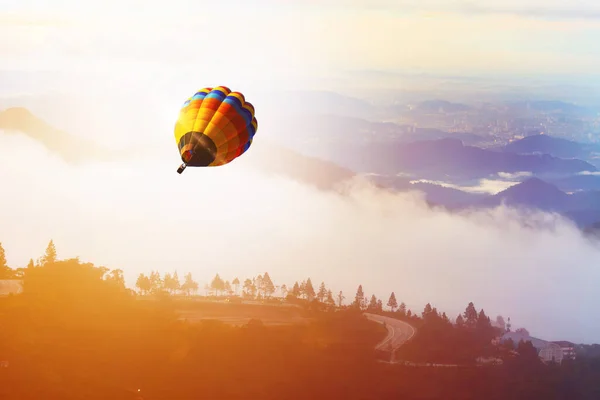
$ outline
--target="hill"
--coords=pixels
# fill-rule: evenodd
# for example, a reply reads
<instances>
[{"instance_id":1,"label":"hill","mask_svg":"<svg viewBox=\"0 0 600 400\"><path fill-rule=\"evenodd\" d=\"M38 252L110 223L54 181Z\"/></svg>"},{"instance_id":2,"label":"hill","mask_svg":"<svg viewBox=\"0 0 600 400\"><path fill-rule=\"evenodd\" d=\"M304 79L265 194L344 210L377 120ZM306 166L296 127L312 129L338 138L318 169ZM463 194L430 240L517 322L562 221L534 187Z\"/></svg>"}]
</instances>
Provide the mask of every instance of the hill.
<instances>
[{"instance_id":1,"label":"hill","mask_svg":"<svg viewBox=\"0 0 600 400\"><path fill-rule=\"evenodd\" d=\"M600 151L600 146L593 144L585 144L561 138L551 136L543 134L531 135L519 140L510 143L503 147L502 151L509 153L522 154L532 154L536 153L547 154L561 158L580 158L586 160L590 158L593 152Z\"/></svg>"},{"instance_id":2,"label":"hill","mask_svg":"<svg viewBox=\"0 0 600 400\"><path fill-rule=\"evenodd\" d=\"M561 191L553 185L536 178L531 178L521 183L513 186L488 198L482 200L479 204L489 207L494 207L503 203L509 206L524 206L530 208L534 208L546 211L564 211L568 209L572 202L569 195Z\"/></svg>"},{"instance_id":3,"label":"hill","mask_svg":"<svg viewBox=\"0 0 600 400\"><path fill-rule=\"evenodd\" d=\"M109 161L124 157L127 153L114 151L106 148L92 141L80 138L63 131L57 129L48 124L43 120L34 115L26 108L15 107L0 111L0 130L4 130L7 133L19 132L41 143L49 150L58 155L66 161L70 163L80 163L88 160Z\"/></svg>"},{"instance_id":4,"label":"hill","mask_svg":"<svg viewBox=\"0 0 600 400\"><path fill-rule=\"evenodd\" d=\"M91 160L98 161L108 161L120 159L144 152L143 148L131 153L112 151L70 133L56 129L24 108L10 108L0 113L0 128L8 132L19 132L41 143L49 150L70 163L79 163ZM256 143L243 159L255 167L267 173L283 175L301 182L323 189L330 189L337 183L352 178L356 173L327 161L305 156L261 137L260 144ZM154 157L154 149L148 149L148 154Z\"/></svg>"},{"instance_id":5,"label":"hill","mask_svg":"<svg viewBox=\"0 0 600 400\"><path fill-rule=\"evenodd\" d=\"M462 141L450 138L437 140L421 141L409 143L386 143L366 142L359 144L336 143L334 147L321 146L317 156L328 159L338 164L360 172L390 175L401 172L410 173L425 179L439 180L458 179L482 179L502 172L513 173L528 171L536 175L553 174L573 174L586 171L596 172L597 168L587 162L576 159L563 159L547 155L526 155L498 152L471 146L465 146Z\"/></svg>"},{"instance_id":6,"label":"hill","mask_svg":"<svg viewBox=\"0 0 600 400\"><path fill-rule=\"evenodd\" d=\"M571 191L584 190L600 190L600 175L584 174L577 174L571 176L553 179L548 181L554 184L560 189L567 192Z\"/></svg>"}]
</instances>

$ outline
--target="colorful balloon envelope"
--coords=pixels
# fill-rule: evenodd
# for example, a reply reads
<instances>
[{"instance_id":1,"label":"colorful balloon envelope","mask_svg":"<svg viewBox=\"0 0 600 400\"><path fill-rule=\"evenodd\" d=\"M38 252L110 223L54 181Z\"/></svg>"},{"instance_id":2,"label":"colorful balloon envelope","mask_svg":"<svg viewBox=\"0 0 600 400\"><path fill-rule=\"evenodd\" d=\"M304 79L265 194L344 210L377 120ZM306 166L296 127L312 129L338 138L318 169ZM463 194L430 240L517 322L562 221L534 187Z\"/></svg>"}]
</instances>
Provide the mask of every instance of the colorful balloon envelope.
<instances>
[{"instance_id":1,"label":"colorful balloon envelope","mask_svg":"<svg viewBox=\"0 0 600 400\"><path fill-rule=\"evenodd\" d=\"M257 129L257 121L254 115L255 111L253 105L245 100L244 94L237 92L233 92L225 86L221 86L213 88L205 88L200 90L187 100L183 105L174 130L175 138L183 163L177 171L180 175L186 167L198 167L221 166L229 163L246 152L250 146Z\"/></svg>"}]
</instances>

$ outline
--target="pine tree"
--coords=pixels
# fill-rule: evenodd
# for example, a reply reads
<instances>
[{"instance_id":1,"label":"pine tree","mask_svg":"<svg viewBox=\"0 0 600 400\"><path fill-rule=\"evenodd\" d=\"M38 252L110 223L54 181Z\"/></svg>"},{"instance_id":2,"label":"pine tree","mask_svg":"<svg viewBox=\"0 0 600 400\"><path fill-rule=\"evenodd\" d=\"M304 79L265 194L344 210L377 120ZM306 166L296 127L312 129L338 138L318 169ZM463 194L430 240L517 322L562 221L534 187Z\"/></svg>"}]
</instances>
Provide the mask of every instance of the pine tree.
<instances>
[{"instance_id":1,"label":"pine tree","mask_svg":"<svg viewBox=\"0 0 600 400\"><path fill-rule=\"evenodd\" d=\"M456 319L455 324L457 328L461 328L465 325L463 316L460 314L459 314Z\"/></svg>"},{"instance_id":2,"label":"pine tree","mask_svg":"<svg viewBox=\"0 0 600 400\"><path fill-rule=\"evenodd\" d=\"M270 297L275 291L275 287L267 271L262 278L262 282L263 294L266 297Z\"/></svg>"},{"instance_id":3,"label":"pine tree","mask_svg":"<svg viewBox=\"0 0 600 400\"><path fill-rule=\"evenodd\" d=\"M432 315L432 307L430 303L427 303L425 307L424 306L424 310L422 313L422 318L425 319L430 316L431 313Z\"/></svg>"},{"instance_id":4,"label":"pine tree","mask_svg":"<svg viewBox=\"0 0 600 400\"><path fill-rule=\"evenodd\" d=\"M220 278L219 274L217 273L215 277L213 279L210 285L210 288L216 291L217 295L217 296L225 289L225 285L224 281Z\"/></svg>"},{"instance_id":5,"label":"pine tree","mask_svg":"<svg viewBox=\"0 0 600 400\"><path fill-rule=\"evenodd\" d=\"M407 309L407 308L404 302L402 302L399 307L398 311L402 316L406 315Z\"/></svg>"},{"instance_id":6,"label":"pine tree","mask_svg":"<svg viewBox=\"0 0 600 400\"><path fill-rule=\"evenodd\" d=\"M372 295L370 301L368 305L368 310L374 311L377 310L377 299L375 295Z\"/></svg>"},{"instance_id":7,"label":"pine tree","mask_svg":"<svg viewBox=\"0 0 600 400\"><path fill-rule=\"evenodd\" d=\"M57 260L57 254L55 246L52 239L50 241L47 247L44 255L41 260L42 265L55 263Z\"/></svg>"},{"instance_id":8,"label":"pine tree","mask_svg":"<svg viewBox=\"0 0 600 400\"><path fill-rule=\"evenodd\" d=\"M286 298L288 294L288 289L286 284L282 284L284 285L281 285L280 290L283 298Z\"/></svg>"},{"instance_id":9,"label":"pine tree","mask_svg":"<svg viewBox=\"0 0 600 400\"><path fill-rule=\"evenodd\" d=\"M338 306L339 307L341 307L345 298L342 291L340 291L337 296Z\"/></svg>"},{"instance_id":10,"label":"pine tree","mask_svg":"<svg viewBox=\"0 0 600 400\"><path fill-rule=\"evenodd\" d=\"M172 276L173 284L173 288L174 292L178 292L181 288L181 286L180 279L179 279L177 271L176 270Z\"/></svg>"},{"instance_id":11,"label":"pine tree","mask_svg":"<svg viewBox=\"0 0 600 400\"><path fill-rule=\"evenodd\" d=\"M308 278L305 284L305 290L306 298L310 301L316 296L315 291L310 278Z\"/></svg>"},{"instance_id":12,"label":"pine tree","mask_svg":"<svg viewBox=\"0 0 600 400\"><path fill-rule=\"evenodd\" d=\"M336 306L335 305L335 301L333 297L332 292L333 291L329 290L327 292L325 303L332 307Z\"/></svg>"},{"instance_id":13,"label":"pine tree","mask_svg":"<svg viewBox=\"0 0 600 400\"><path fill-rule=\"evenodd\" d=\"M397 300L394 292L392 292L387 303L387 306L390 307L390 308L393 313L398 306Z\"/></svg>"},{"instance_id":14,"label":"pine tree","mask_svg":"<svg viewBox=\"0 0 600 400\"><path fill-rule=\"evenodd\" d=\"M475 328L477 324L478 314L476 309L474 306L473 302L470 302L465 310L464 315L463 313L464 318L465 326L471 328Z\"/></svg>"},{"instance_id":15,"label":"pine tree","mask_svg":"<svg viewBox=\"0 0 600 400\"><path fill-rule=\"evenodd\" d=\"M163 288L164 283L162 278L161 278L159 273L155 271L152 271L149 278L150 282L151 289L149 290L153 293L157 293L160 292Z\"/></svg>"},{"instance_id":16,"label":"pine tree","mask_svg":"<svg viewBox=\"0 0 600 400\"><path fill-rule=\"evenodd\" d=\"M477 322L477 328L480 330L486 330L492 327L489 319L486 315L483 309L481 309L478 315Z\"/></svg>"},{"instance_id":17,"label":"pine tree","mask_svg":"<svg viewBox=\"0 0 600 400\"><path fill-rule=\"evenodd\" d=\"M301 292L300 287L297 281L296 281L293 286L291 293L291 295L295 298L297 298L301 296Z\"/></svg>"},{"instance_id":18,"label":"pine tree","mask_svg":"<svg viewBox=\"0 0 600 400\"><path fill-rule=\"evenodd\" d=\"M191 272L189 272L184 276L184 281L181 285L180 289L188 296L190 296L192 292L196 292L197 291L199 287L198 283L193 280Z\"/></svg>"},{"instance_id":19,"label":"pine tree","mask_svg":"<svg viewBox=\"0 0 600 400\"><path fill-rule=\"evenodd\" d=\"M232 282L233 288L234 286L235 293L237 296L240 283L239 279L236 277Z\"/></svg>"},{"instance_id":20,"label":"pine tree","mask_svg":"<svg viewBox=\"0 0 600 400\"><path fill-rule=\"evenodd\" d=\"M355 300L353 305L357 308L361 309L363 304L364 298L364 294L363 290L362 285L359 285L355 296Z\"/></svg>"},{"instance_id":21,"label":"pine tree","mask_svg":"<svg viewBox=\"0 0 600 400\"><path fill-rule=\"evenodd\" d=\"M381 299L378 299L376 305L376 311L381 312L383 311L383 304Z\"/></svg>"},{"instance_id":22,"label":"pine tree","mask_svg":"<svg viewBox=\"0 0 600 400\"><path fill-rule=\"evenodd\" d=\"M327 290L325 286L324 282L321 282L317 295L317 299L321 302L325 302L324 301L326 298L327 294Z\"/></svg>"}]
</instances>

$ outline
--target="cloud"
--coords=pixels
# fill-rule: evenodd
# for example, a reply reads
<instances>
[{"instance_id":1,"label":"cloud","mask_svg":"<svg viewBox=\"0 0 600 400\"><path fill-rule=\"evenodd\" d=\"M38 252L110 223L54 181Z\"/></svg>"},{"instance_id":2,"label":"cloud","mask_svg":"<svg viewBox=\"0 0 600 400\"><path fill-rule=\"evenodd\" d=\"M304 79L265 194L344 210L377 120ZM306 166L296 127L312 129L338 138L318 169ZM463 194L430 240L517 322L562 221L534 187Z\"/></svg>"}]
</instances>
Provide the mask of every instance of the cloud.
<instances>
[{"instance_id":1,"label":"cloud","mask_svg":"<svg viewBox=\"0 0 600 400\"><path fill-rule=\"evenodd\" d=\"M557 216L546 214L523 215L504 206L491 211L458 215L427 207L418 193L396 194L375 188L360 180L346 185L339 193L322 191L279 177L266 177L252 168L251 155L220 169L189 169L181 176L174 173L179 161L165 141L165 151L152 160L72 167L24 136L0 134L0 181L3 185L0 200L0 237L12 266L24 266L30 257L40 256L50 238L54 239L61 257L77 257L114 268L124 268L129 283L133 283L138 273L153 270L191 272L203 284L218 272L227 279L250 277L267 270L276 282L289 284L310 276L315 284L325 281L334 291L343 290L348 302L360 283L368 295L374 294L387 300L391 290L415 312L420 312L427 301L454 317L471 301L491 315L510 316L516 327L524 326L541 338L600 342L600 321L593 318L599 298L595 284L600 278L600 251L571 224Z\"/></svg>"},{"instance_id":2,"label":"cloud","mask_svg":"<svg viewBox=\"0 0 600 400\"><path fill-rule=\"evenodd\" d=\"M511 173L503 172L499 172L498 175L500 178L510 180L517 180L521 178L533 176L532 172L524 171L522 172Z\"/></svg>"},{"instance_id":3,"label":"cloud","mask_svg":"<svg viewBox=\"0 0 600 400\"><path fill-rule=\"evenodd\" d=\"M600 176L600 171L583 171L577 174L580 175L587 175L596 176Z\"/></svg>"}]
</instances>

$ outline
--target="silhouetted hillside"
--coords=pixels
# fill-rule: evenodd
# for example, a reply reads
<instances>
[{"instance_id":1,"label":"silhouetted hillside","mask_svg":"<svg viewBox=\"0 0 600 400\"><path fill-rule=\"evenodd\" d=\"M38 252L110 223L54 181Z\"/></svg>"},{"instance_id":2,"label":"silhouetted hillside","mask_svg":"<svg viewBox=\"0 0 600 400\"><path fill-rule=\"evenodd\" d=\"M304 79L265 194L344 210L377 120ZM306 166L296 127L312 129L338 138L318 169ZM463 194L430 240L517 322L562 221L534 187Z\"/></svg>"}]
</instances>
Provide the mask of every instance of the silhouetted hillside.
<instances>
[{"instance_id":1,"label":"silhouetted hillside","mask_svg":"<svg viewBox=\"0 0 600 400\"><path fill-rule=\"evenodd\" d=\"M568 209L571 204L571 199L568 194L561 191L553 185L536 178L531 178L521 183L513 186L495 195L485 199L480 202L481 205L494 207L503 203L510 206L523 206L548 211L563 211Z\"/></svg>"},{"instance_id":2,"label":"silhouetted hillside","mask_svg":"<svg viewBox=\"0 0 600 400\"><path fill-rule=\"evenodd\" d=\"M563 158L577 158L586 159L590 156L592 151L600 151L600 146L580 143L565 139L550 136L543 134L538 135L532 135L510 143L502 148L504 152L520 154L527 154L536 153L549 154L556 157Z\"/></svg>"},{"instance_id":3,"label":"silhouetted hillside","mask_svg":"<svg viewBox=\"0 0 600 400\"><path fill-rule=\"evenodd\" d=\"M459 179L469 179L486 178L501 172L514 173L528 171L537 174L572 174L584 171L596 171L596 167L584 161L576 159L568 160L545 155L523 155L498 152L465 145L459 140L447 138L438 140L416 142L405 144L397 144L368 142L361 144L337 144L329 147L321 146L316 155L360 172L383 174L411 173L422 178L440 180L445 180L449 177Z\"/></svg>"}]
</instances>

